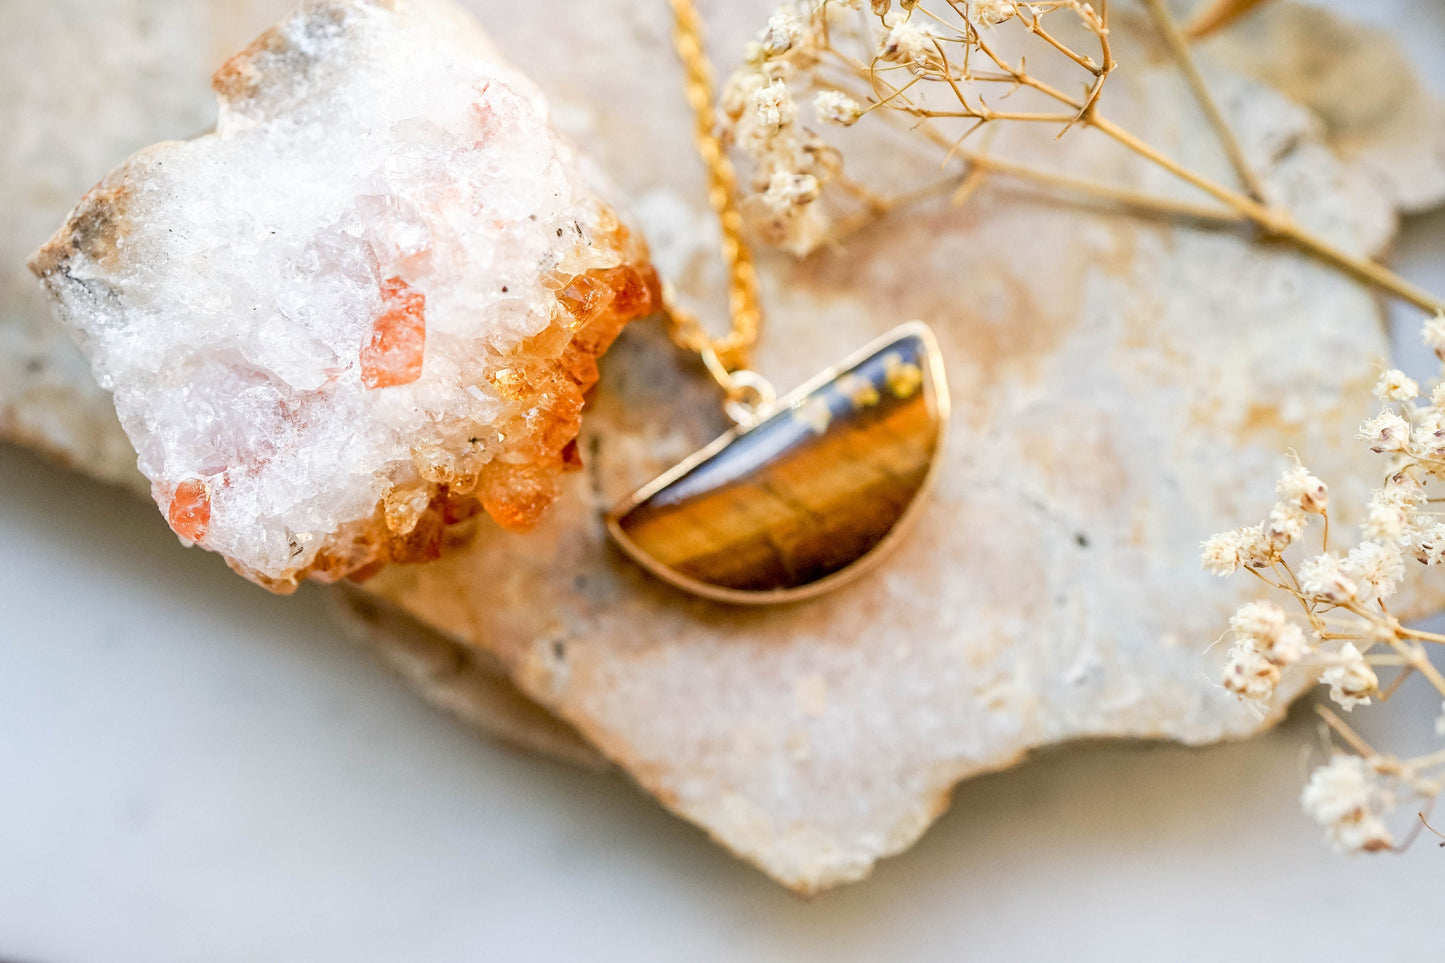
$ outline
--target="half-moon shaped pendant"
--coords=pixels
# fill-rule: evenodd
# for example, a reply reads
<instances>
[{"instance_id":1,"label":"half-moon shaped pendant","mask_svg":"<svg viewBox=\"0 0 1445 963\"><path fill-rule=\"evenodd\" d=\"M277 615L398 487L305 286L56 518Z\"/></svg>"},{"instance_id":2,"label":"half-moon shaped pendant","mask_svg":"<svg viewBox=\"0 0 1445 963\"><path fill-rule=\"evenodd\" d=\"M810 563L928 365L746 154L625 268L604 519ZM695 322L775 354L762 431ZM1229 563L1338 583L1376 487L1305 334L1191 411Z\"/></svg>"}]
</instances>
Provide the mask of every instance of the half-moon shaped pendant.
<instances>
[{"instance_id":1,"label":"half-moon shaped pendant","mask_svg":"<svg viewBox=\"0 0 1445 963\"><path fill-rule=\"evenodd\" d=\"M935 337L928 326L916 320L896 328L770 406L751 423L729 431L623 501L606 518L616 544L649 572L677 587L710 599L739 604L763 604L798 600L829 591L864 571L898 541L917 511L938 470L947 433L949 400L944 368Z\"/></svg>"}]
</instances>

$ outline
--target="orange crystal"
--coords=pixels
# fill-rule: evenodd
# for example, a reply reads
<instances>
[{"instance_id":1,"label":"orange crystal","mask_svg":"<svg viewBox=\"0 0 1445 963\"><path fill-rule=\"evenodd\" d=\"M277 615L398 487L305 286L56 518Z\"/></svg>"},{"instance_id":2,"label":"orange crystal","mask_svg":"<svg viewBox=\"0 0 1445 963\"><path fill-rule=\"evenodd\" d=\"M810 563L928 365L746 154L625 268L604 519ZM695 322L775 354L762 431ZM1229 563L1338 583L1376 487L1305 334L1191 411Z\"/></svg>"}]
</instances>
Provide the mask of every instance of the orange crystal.
<instances>
[{"instance_id":1,"label":"orange crystal","mask_svg":"<svg viewBox=\"0 0 1445 963\"><path fill-rule=\"evenodd\" d=\"M199 542L204 536L210 523L211 509L209 488L204 481L194 479L179 483L172 498L167 515L168 522L176 534L192 542Z\"/></svg>"},{"instance_id":2,"label":"orange crystal","mask_svg":"<svg viewBox=\"0 0 1445 963\"><path fill-rule=\"evenodd\" d=\"M420 378L424 356L425 330L425 295L412 290L401 278L391 277L381 283L383 308L373 324L370 341L360 352L361 378L367 388L372 389L408 384Z\"/></svg>"},{"instance_id":3,"label":"orange crystal","mask_svg":"<svg viewBox=\"0 0 1445 963\"><path fill-rule=\"evenodd\" d=\"M556 324L527 342L515 353L519 361L506 369L506 384L494 382L501 392L526 404L518 416L499 427L513 442L509 457L490 461L482 471L478 488L483 508L499 525L518 532L534 527L560 492L559 475L580 469L581 461L576 442L586 392L599 380L598 361L627 322L653 312L661 303L660 281L643 254L621 265L557 278L556 297L563 311ZM625 229L618 225L614 242L621 251L634 245ZM569 338L559 352L543 350L548 341L562 337Z\"/></svg>"}]
</instances>

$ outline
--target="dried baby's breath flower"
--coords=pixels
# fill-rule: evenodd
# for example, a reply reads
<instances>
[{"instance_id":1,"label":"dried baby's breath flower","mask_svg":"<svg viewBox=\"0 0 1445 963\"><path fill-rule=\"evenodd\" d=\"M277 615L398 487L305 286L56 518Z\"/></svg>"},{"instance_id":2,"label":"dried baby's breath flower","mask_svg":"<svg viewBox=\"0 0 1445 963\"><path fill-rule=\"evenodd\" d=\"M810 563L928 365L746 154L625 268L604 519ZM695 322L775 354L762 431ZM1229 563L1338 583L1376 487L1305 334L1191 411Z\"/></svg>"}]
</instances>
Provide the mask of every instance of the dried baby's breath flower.
<instances>
[{"instance_id":1,"label":"dried baby's breath flower","mask_svg":"<svg viewBox=\"0 0 1445 963\"><path fill-rule=\"evenodd\" d=\"M1386 480L1385 488L1393 495L1410 502L1421 502L1427 499L1424 482L1425 473L1422 467L1416 464L1407 464L1398 470L1391 473Z\"/></svg>"},{"instance_id":2,"label":"dried baby's breath flower","mask_svg":"<svg viewBox=\"0 0 1445 963\"><path fill-rule=\"evenodd\" d=\"M1296 624L1290 622L1276 635L1271 640L1268 648L1262 650L1262 654L1273 664L1284 666L1293 664L1305 657L1309 650L1306 636L1302 628Z\"/></svg>"},{"instance_id":3,"label":"dried baby's breath flower","mask_svg":"<svg viewBox=\"0 0 1445 963\"><path fill-rule=\"evenodd\" d=\"M1266 530L1266 526L1262 523L1251 526L1246 526L1238 530L1240 538L1240 556L1246 566L1253 568L1264 568L1274 563L1277 559L1272 540Z\"/></svg>"},{"instance_id":4,"label":"dried baby's breath flower","mask_svg":"<svg viewBox=\"0 0 1445 963\"><path fill-rule=\"evenodd\" d=\"M752 103L752 97L756 90L766 82L758 65L754 63L733 73L723 87L719 97L719 108L725 116L735 123L740 122L745 112ZM733 133L735 139L741 140L739 133L735 127Z\"/></svg>"},{"instance_id":5,"label":"dried baby's breath flower","mask_svg":"<svg viewBox=\"0 0 1445 963\"><path fill-rule=\"evenodd\" d=\"M1207 571L1218 576L1226 576L1232 574L1245 564L1241 551L1241 534L1236 530L1217 534L1204 541L1201 546L1202 564Z\"/></svg>"},{"instance_id":6,"label":"dried baby's breath flower","mask_svg":"<svg viewBox=\"0 0 1445 963\"><path fill-rule=\"evenodd\" d=\"M1013 17L1017 11L1013 0L967 0L967 15L970 22L982 26L994 26L1004 23Z\"/></svg>"},{"instance_id":7,"label":"dried baby's breath flower","mask_svg":"<svg viewBox=\"0 0 1445 963\"><path fill-rule=\"evenodd\" d=\"M1259 655L1275 666L1284 666L1299 661L1307 651L1306 635L1299 626L1291 622L1278 606L1268 601L1256 601L1242 606L1231 619L1231 626L1237 634L1238 644L1250 644Z\"/></svg>"},{"instance_id":8,"label":"dried baby's breath flower","mask_svg":"<svg viewBox=\"0 0 1445 963\"><path fill-rule=\"evenodd\" d=\"M1303 465L1296 461L1295 465L1280 476L1276 486L1277 494L1286 502L1297 506L1306 512L1318 514L1324 512L1328 506L1328 489L1322 481L1307 470Z\"/></svg>"},{"instance_id":9,"label":"dried baby's breath flower","mask_svg":"<svg viewBox=\"0 0 1445 963\"><path fill-rule=\"evenodd\" d=\"M1325 553L1308 560L1301 566L1299 573L1300 588L1306 595L1337 603L1351 601L1357 596L1359 589L1355 581L1348 573L1340 558L1333 553Z\"/></svg>"},{"instance_id":10,"label":"dried baby's breath flower","mask_svg":"<svg viewBox=\"0 0 1445 963\"><path fill-rule=\"evenodd\" d=\"M1386 409L1375 417L1365 422L1359 430L1358 437L1370 443L1370 450L1376 453L1404 452L1407 448L1411 437L1411 429L1409 423L1396 412Z\"/></svg>"},{"instance_id":11,"label":"dried baby's breath flower","mask_svg":"<svg viewBox=\"0 0 1445 963\"><path fill-rule=\"evenodd\" d=\"M1378 678L1358 648L1352 642L1346 642L1323 673L1321 681L1330 687L1330 697L1348 711L1359 705L1370 705L1370 696L1378 690Z\"/></svg>"},{"instance_id":12,"label":"dried baby's breath flower","mask_svg":"<svg viewBox=\"0 0 1445 963\"><path fill-rule=\"evenodd\" d=\"M796 107L785 83L781 79L776 79L766 86L758 88L753 94L753 105L759 121L763 127L776 131L793 121L796 116Z\"/></svg>"},{"instance_id":13,"label":"dried baby's breath flower","mask_svg":"<svg viewBox=\"0 0 1445 963\"><path fill-rule=\"evenodd\" d=\"M1305 524L1303 511L1294 505L1282 503L1273 508L1264 526L1264 533L1272 556L1278 556L1292 544L1303 536Z\"/></svg>"},{"instance_id":14,"label":"dried baby's breath flower","mask_svg":"<svg viewBox=\"0 0 1445 963\"><path fill-rule=\"evenodd\" d=\"M1224 669L1222 682L1225 688L1244 699L1266 702L1273 694L1280 677L1279 668L1267 659L1253 642L1241 639L1232 647Z\"/></svg>"},{"instance_id":15,"label":"dried baby's breath flower","mask_svg":"<svg viewBox=\"0 0 1445 963\"><path fill-rule=\"evenodd\" d=\"M802 18L789 6L779 8L770 18L767 26L760 36L759 42L763 56L772 57L780 55L794 48L806 36L806 25Z\"/></svg>"},{"instance_id":16,"label":"dried baby's breath flower","mask_svg":"<svg viewBox=\"0 0 1445 963\"><path fill-rule=\"evenodd\" d=\"M1351 549L1344 563L1344 568L1360 585L1359 597L1366 601L1387 598L1394 594L1405 575L1404 559L1399 544L1366 541Z\"/></svg>"},{"instance_id":17,"label":"dried baby's breath flower","mask_svg":"<svg viewBox=\"0 0 1445 963\"><path fill-rule=\"evenodd\" d=\"M1367 520L1362 531L1367 538L1381 542L1397 542L1405 536L1410 526L1411 516L1410 504L1382 489L1375 492L1369 505Z\"/></svg>"},{"instance_id":18,"label":"dried baby's breath flower","mask_svg":"<svg viewBox=\"0 0 1445 963\"><path fill-rule=\"evenodd\" d=\"M1332 832L1339 850L1345 852L1372 852L1387 851L1393 847L1393 837L1388 828L1380 817L1373 815L1365 815L1357 819L1345 820L1334 825Z\"/></svg>"},{"instance_id":19,"label":"dried baby's breath flower","mask_svg":"<svg viewBox=\"0 0 1445 963\"><path fill-rule=\"evenodd\" d=\"M933 36L927 27L915 23L910 19L903 19L893 24L880 43L876 56L882 61L917 67L927 67L936 53Z\"/></svg>"},{"instance_id":20,"label":"dried baby's breath flower","mask_svg":"<svg viewBox=\"0 0 1445 963\"><path fill-rule=\"evenodd\" d=\"M1409 545L1412 550L1412 554L1421 564L1429 566L1442 564L1445 560L1445 523L1437 522L1425 527L1416 529L1408 534Z\"/></svg>"},{"instance_id":21,"label":"dried baby's breath flower","mask_svg":"<svg viewBox=\"0 0 1445 963\"><path fill-rule=\"evenodd\" d=\"M1242 567L1261 568L1271 565L1278 561L1280 553L1303 534L1304 526L1303 512L1286 506L1276 506L1267 522L1217 534L1201 543L1201 563L1206 570L1218 576L1230 575Z\"/></svg>"},{"instance_id":22,"label":"dried baby's breath flower","mask_svg":"<svg viewBox=\"0 0 1445 963\"><path fill-rule=\"evenodd\" d=\"M1440 412L1432 408L1417 413L1415 417L1416 423L1413 428L1409 447L1413 455L1422 458L1439 458L1445 454L1445 423Z\"/></svg>"},{"instance_id":23,"label":"dried baby's breath flower","mask_svg":"<svg viewBox=\"0 0 1445 963\"><path fill-rule=\"evenodd\" d=\"M1372 391L1378 399L1389 401L1407 401L1415 399L1419 393L1419 386L1417 382L1398 369L1391 369L1384 372Z\"/></svg>"},{"instance_id":24,"label":"dried baby's breath flower","mask_svg":"<svg viewBox=\"0 0 1445 963\"><path fill-rule=\"evenodd\" d=\"M1241 636L1257 639L1262 639L1276 634L1288 624L1288 620L1284 612L1274 603L1266 601L1255 601L1240 607L1230 621L1231 628Z\"/></svg>"},{"instance_id":25,"label":"dried baby's breath flower","mask_svg":"<svg viewBox=\"0 0 1445 963\"><path fill-rule=\"evenodd\" d=\"M778 246L789 252L800 256L813 250L826 239L830 225L826 217L821 214L817 204L793 205L761 226ZM765 209L766 205L760 202L759 206Z\"/></svg>"},{"instance_id":26,"label":"dried baby's breath flower","mask_svg":"<svg viewBox=\"0 0 1445 963\"><path fill-rule=\"evenodd\" d=\"M1326 829L1326 839L1340 852L1376 851L1391 848L1394 839L1380 817L1394 804L1394 794L1384 785L1366 760L1357 756L1340 754L1313 771L1301 795L1301 804L1307 815Z\"/></svg>"},{"instance_id":27,"label":"dried baby's breath flower","mask_svg":"<svg viewBox=\"0 0 1445 963\"><path fill-rule=\"evenodd\" d=\"M811 174L795 173L779 170L772 175L767 189L761 196L763 203L775 213L782 214L791 208L811 203L818 197L820 190L818 180Z\"/></svg>"},{"instance_id":28,"label":"dried baby's breath flower","mask_svg":"<svg viewBox=\"0 0 1445 963\"><path fill-rule=\"evenodd\" d=\"M1422 339L1425 345L1433 350L1440 359L1445 361L1445 313L1441 313L1432 318L1422 326Z\"/></svg>"},{"instance_id":29,"label":"dried baby's breath flower","mask_svg":"<svg viewBox=\"0 0 1445 963\"><path fill-rule=\"evenodd\" d=\"M821 121L841 126L851 126L861 117L863 108L854 99L839 91L825 90L819 92L814 99L814 106L817 117Z\"/></svg>"}]
</instances>

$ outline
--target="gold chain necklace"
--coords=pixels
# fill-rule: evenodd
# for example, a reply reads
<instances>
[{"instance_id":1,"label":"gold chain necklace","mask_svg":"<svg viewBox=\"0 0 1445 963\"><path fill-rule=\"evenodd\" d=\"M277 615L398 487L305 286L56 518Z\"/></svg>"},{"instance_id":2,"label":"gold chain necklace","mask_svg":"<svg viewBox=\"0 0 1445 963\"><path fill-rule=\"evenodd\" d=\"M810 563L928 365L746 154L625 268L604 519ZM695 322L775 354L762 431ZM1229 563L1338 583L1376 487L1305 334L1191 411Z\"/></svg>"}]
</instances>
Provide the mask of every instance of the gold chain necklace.
<instances>
[{"instance_id":1,"label":"gold chain necklace","mask_svg":"<svg viewBox=\"0 0 1445 963\"><path fill-rule=\"evenodd\" d=\"M698 354L725 394L724 409L737 426L624 500L606 518L616 543L649 572L684 590L716 600L747 604L792 601L826 592L862 572L900 538L937 473L946 433L950 402L941 356L931 330L918 320L901 325L778 400L771 383L747 366L762 323L757 276L738 207L736 178L716 129L712 71L702 44L702 21L692 0L669 0L675 17L675 46L686 72L686 95L696 119L695 142L707 171L709 201L720 222L723 257L727 267L731 329L715 340L696 318L678 308L668 292L664 297L670 336L678 346Z\"/></svg>"}]
</instances>

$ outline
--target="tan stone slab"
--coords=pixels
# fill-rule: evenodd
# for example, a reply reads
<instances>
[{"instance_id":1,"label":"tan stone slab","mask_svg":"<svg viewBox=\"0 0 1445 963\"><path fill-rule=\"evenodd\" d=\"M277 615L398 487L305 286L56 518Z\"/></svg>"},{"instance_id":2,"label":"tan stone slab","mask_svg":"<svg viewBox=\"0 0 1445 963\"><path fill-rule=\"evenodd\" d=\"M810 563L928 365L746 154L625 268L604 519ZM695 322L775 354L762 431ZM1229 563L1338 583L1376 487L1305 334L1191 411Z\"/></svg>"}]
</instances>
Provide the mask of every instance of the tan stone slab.
<instances>
[{"instance_id":1,"label":"tan stone slab","mask_svg":"<svg viewBox=\"0 0 1445 963\"><path fill-rule=\"evenodd\" d=\"M767 302L773 317L759 365L786 388L902 319L928 317L940 335L953 382L957 416L941 491L893 562L839 594L782 611L747 612L691 601L644 578L603 541L600 513L610 502L723 428L711 389L652 331L625 338L608 365L588 444L589 467L538 536L486 535L466 554L370 585L504 666L522 692L556 712L669 806L788 885L809 891L862 875L876 858L909 845L945 805L955 780L1009 764L1033 747L1094 736L1173 738L1195 743L1250 734L1263 724L1215 690L1201 655L1244 590L1197 571L1198 539L1264 512L1282 449L1293 447L1346 498L1369 485L1348 426L1368 409L1369 355L1386 351L1374 298L1331 273L1236 239L1062 209L1000 183L985 188L967 208L894 217L848 247L805 264L769 263ZM660 8L608 0L578 19L561 0L517 8L490 0L471 3L552 98L557 124L577 137L630 196L664 272L720 306L712 236ZM1269 179L1311 222L1335 235L1383 245L1393 231L1395 194L1332 155L1315 118L1236 80L1234 104L1254 156L1270 158ZM56 114L25 113L18 129L51 131L43 151L3 156L15 171L51 164L83 140L106 156L74 162L75 176L48 195L25 186L19 201L55 215L133 145L188 132L151 107L158 129L102 112L79 94ZM1211 143L1180 82L1162 69L1145 73L1134 62L1117 76L1110 110L1191 158ZM53 374L54 396L27 393L17 407L0 376L0 403L31 418L73 410L75 425L104 434L114 418L78 368ZM57 449L97 474L124 478L126 459L75 432L18 429L13 418L0 431ZM765 3L708 7L718 52L735 50L766 16ZM1075 172L1101 172L1164 190L1161 179L1080 138ZM6 287L0 331L46 334L45 321ZM44 33L14 31L31 39L5 64L42 64ZM95 89L119 91L118 77L146 85L119 54ZM425 644L412 683L447 660ZM90 47L51 32L73 64ZM53 222L17 245L14 269ZM456 697L446 685L421 686L438 702ZM235 48L271 14L238 31ZM52 26L77 14L63 3Z\"/></svg>"},{"instance_id":2,"label":"tan stone slab","mask_svg":"<svg viewBox=\"0 0 1445 963\"><path fill-rule=\"evenodd\" d=\"M1264 513L1287 448L1335 483L1343 505L1367 489L1374 469L1350 439L1353 424L1371 410L1372 357L1387 351L1375 296L1317 264L1231 236L1112 217L1037 200L1011 185L993 183L961 210L941 206L895 215L836 251L799 265L774 259L764 266L770 318L757 365L787 388L899 321L919 316L936 327L953 386L956 413L939 487L913 535L885 566L831 596L779 610L745 611L693 600L642 575L605 542L600 512L722 428L711 389L655 332L629 335L609 357L588 436L589 471L539 533L525 540L492 534L435 565L389 572L367 586L446 632L496 653L528 695L559 713L666 805L784 883L806 893L863 876L876 859L910 845L945 806L956 780L1009 765L1032 749L1069 740L1104 737L1168 738L1196 744L1249 735L1268 723L1218 689L1204 654L1251 586L1209 579L1197 566L1203 536ZM1313 116L1253 83L1223 78L1243 139L1269 183L1308 223L1344 244L1378 251L1395 228L1391 195L1332 155ZM1115 53L1132 65L1111 80L1109 114L1225 178L1225 162L1183 84L1136 22L1117 22ZM677 155L612 158L664 265L706 265L712 240L697 201L665 174ZM1086 133L1058 147L1048 134L998 140L998 153L1045 166L1066 150L1070 172L1163 191L1172 185ZM593 115L601 144L665 143L686 121L670 83L632 90L628 114ZM644 35L628 61L665 63L666 37Z\"/></svg>"}]
</instances>

